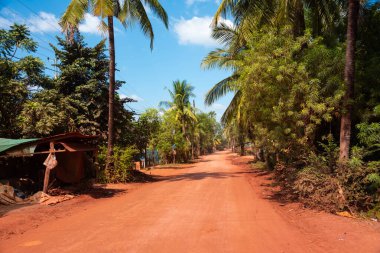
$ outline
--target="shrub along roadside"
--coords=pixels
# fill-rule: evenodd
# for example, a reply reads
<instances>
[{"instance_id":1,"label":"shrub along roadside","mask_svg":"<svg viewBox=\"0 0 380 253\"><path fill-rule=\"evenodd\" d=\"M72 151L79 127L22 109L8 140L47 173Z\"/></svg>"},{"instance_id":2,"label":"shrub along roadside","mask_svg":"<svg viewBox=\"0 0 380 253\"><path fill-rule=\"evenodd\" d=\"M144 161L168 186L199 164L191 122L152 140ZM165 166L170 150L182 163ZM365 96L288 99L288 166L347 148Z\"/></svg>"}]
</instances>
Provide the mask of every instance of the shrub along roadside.
<instances>
[{"instance_id":1,"label":"shrub along roadside","mask_svg":"<svg viewBox=\"0 0 380 253\"><path fill-rule=\"evenodd\" d=\"M368 161L365 154L369 154L368 149L373 150L373 146L353 147L351 153L351 158L346 164L338 164L338 147L330 135L325 142L320 144L323 151L318 155L311 151L309 156L302 160L307 164L298 167L294 164L286 164L279 162L275 167L275 171L276 179L282 187L284 194L303 203L307 206L324 210L331 212L346 211L353 213L361 213L366 216L373 217L380 219L380 163L376 161Z\"/></svg>"},{"instance_id":2,"label":"shrub along roadside","mask_svg":"<svg viewBox=\"0 0 380 253\"><path fill-rule=\"evenodd\" d=\"M134 155L138 154L138 150L133 146L128 147L124 147L116 146L114 149L114 154L112 157L112 162L114 163L114 167L111 171L105 169L106 161L107 147L105 146L101 146L99 151L98 160L98 169L97 178L99 182L104 183L118 183L133 182L137 180L134 177L133 169L134 163Z\"/></svg>"}]
</instances>

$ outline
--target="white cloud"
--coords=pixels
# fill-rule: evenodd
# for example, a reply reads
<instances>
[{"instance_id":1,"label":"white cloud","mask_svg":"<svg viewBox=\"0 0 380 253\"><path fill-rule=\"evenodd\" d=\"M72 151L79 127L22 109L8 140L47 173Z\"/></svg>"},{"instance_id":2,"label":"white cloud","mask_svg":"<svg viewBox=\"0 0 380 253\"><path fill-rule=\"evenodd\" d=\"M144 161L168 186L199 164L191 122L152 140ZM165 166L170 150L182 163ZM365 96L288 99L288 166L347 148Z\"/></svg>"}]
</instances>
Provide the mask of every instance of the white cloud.
<instances>
[{"instance_id":1,"label":"white cloud","mask_svg":"<svg viewBox=\"0 0 380 253\"><path fill-rule=\"evenodd\" d=\"M14 23L25 24L27 25L31 32L38 33L47 33L58 32L62 29L59 25L59 18L52 13L41 12L37 15L31 15L28 19L21 16L16 12L8 8L4 8L0 10L0 14L5 17L7 17L7 19L0 17L0 28L7 28ZM83 20L79 26L79 31L83 33L97 34L101 34L100 30L99 32L100 19L88 13L86 13ZM119 31L119 30L115 28L115 31Z\"/></svg>"},{"instance_id":2,"label":"white cloud","mask_svg":"<svg viewBox=\"0 0 380 253\"><path fill-rule=\"evenodd\" d=\"M122 93L119 94L120 99L128 98L127 97L127 95Z\"/></svg>"},{"instance_id":3,"label":"white cloud","mask_svg":"<svg viewBox=\"0 0 380 253\"><path fill-rule=\"evenodd\" d=\"M197 2L205 2L209 0L186 0L186 4L189 6L190 6Z\"/></svg>"},{"instance_id":4,"label":"white cloud","mask_svg":"<svg viewBox=\"0 0 380 253\"><path fill-rule=\"evenodd\" d=\"M0 28L3 29L8 29L12 24L12 22L11 22L7 19L0 17Z\"/></svg>"},{"instance_id":5,"label":"white cloud","mask_svg":"<svg viewBox=\"0 0 380 253\"><path fill-rule=\"evenodd\" d=\"M139 102L144 101L144 99L135 94L129 95L127 95L123 93L119 93L119 97L122 99L127 98L127 97L137 101Z\"/></svg>"},{"instance_id":6,"label":"white cloud","mask_svg":"<svg viewBox=\"0 0 380 253\"><path fill-rule=\"evenodd\" d=\"M99 30L100 24L101 23L99 18L92 15L88 13L86 13L82 22L79 26L79 31L83 33L100 34L101 34L101 31Z\"/></svg>"},{"instance_id":7,"label":"white cloud","mask_svg":"<svg viewBox=\"0 0 380 253\"><path fill-rule=\"evenodd\" d=\"M185 1L187 6L192 6L194 4L199 3L210 2L213 0L187 0ZM220 4L221 0L214 0L215 4L218 5Z\"/></svg>"},{"instance_id":8,"label":"white cloud","mask_svg":"<svg viewBox=\"0 0 380 253\"><path fill-rule=\"evenodd\" d=\"M28 25L31 32L46 33L53 32L57 32L61 29L58 23L59 21L57 17L53 14L44 12L39 12L39 14L37 17L36 15L32 16L28 19Z\"/></svg>"},{"instance_id":9,"label":"white cloud","mask_svg":"<svg viewBox=\"0 0 380 253\"><path fill-rule=\"evenodd\" d=\"M205 17L194 17L187 20L183 18L176 22L174 26L174 30L178 37L180 44L185 45L189 45L191 44L196 45L209 46L211 47L221 45L211 37L212 29L211 25L212 21L212 17L207 16ZM221 20L228 25L233 26L233 23L229 20Z\"/></svg>"},{"instance_id":10,"label":"white cloud","mask_svg":"<svg viewBox=\"0 0 380 253\"><path fill-rule=\"evenodd\" d=\"M135 94L133 94L129 96L131 98L139 102L144 101L144 99Z\"/></svg>"},{"instance_id":11,"label":"white cloud","mask_svg":"<svg viewBox=\"0 0 380 253\"><path fill-rule=\"evenodd\" d=\"M226 106L222 104L217 103L213 103L215 104L212 104L211 108L214 110L222 110L226 109Z\"/></svg>"}]
</instances>

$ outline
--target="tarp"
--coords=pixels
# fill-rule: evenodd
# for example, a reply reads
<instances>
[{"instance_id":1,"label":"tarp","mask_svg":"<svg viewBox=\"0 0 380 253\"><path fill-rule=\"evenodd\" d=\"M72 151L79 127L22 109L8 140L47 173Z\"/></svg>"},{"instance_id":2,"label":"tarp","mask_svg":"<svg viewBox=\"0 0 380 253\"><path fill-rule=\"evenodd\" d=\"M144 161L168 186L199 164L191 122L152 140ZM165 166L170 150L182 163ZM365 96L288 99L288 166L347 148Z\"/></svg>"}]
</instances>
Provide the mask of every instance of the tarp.
<instances>
[{"instance_id":1,"label":"tarp","mask_svg":"<svg viewBox=\"0 0 380 253\"><path fill-rule=\"evenodd\" d=\"M0 138L0 153L7 150L17 146L23 144L30 142L32 142L40 139L34 138L36 139L12 139Z\"/></svg>"}]
</instances>

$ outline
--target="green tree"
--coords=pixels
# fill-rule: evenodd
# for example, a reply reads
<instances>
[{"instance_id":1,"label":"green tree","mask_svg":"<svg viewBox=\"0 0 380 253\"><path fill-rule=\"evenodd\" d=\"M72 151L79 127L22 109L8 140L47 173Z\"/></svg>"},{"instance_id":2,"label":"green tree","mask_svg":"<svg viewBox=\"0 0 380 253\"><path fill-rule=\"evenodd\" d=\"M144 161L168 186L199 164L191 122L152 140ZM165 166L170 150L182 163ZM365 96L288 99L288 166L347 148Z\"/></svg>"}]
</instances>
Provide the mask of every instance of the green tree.
<instances>
[{"instance_id":1,"label":"green tree","mask_svg":"<svg viewBox=\"0 0 380 253\"><path fill-rule=\"evenodd\" d=\"M157 146L158 142L158 136L160 128L161 120L158 110L150 108L140 115L139 119L135 122L135 130L134 134L136 139L136 145L140 152L144 150L145 158L146 162L148 157L146 157L148 145L153 150L155 150Z\"/></svg>"},{"instance_id":2,"label":"green tree","mask_svg":"<svg viewBox=\"0 0 380 253\"><path fill-rule=\"evenodd\" d=\"M151 48L153 48L153 42L154 36L153 29L145 8L141 0L125 0L121 1L113 0L102 0L98 1L92 0L72 0L61 19L61 25L65 31L70 31L71 27L76 27L84 17L84 15L87 11L91 11L94 16L101 17L103 28L107 28L109 43L109 54L110 58L109 67L109 90L108 135L108 155L109 159L113 155L114 137L114 107L115 85L115 54L114 31L114 16L121 22L124 27L133 22L137 22L141 26L143 33L149 37L151 41ZM157 17L163 21L166 27L168 27L168 16L158 0L145 0L144 2L153 12ZM108 161L107 165L111 170L113 165ZM103 19L107 19L107 26L103 20Z\"/></svg>"},{"instance_id":3,"label":"green tree","mask_svg":"<svg viewBox=\"0 0 380 253\"><path fill-rule=\"evenodd\" d=\"M26 26L14 24L8 30L0 29L0 101L1 105L0 110L0 133L2 137L18 138L21 137L21 130L19 126L18 117L24 106L25 102L27 102L32 90L37 89L49 83L48 78L44 76L43 72L44 66L43 62L39 59L32 56L28 56L20 58L16 56L17 52L22 51L29 53L36 52L37 44L30 36L30 32Z\"/></svg>"},{"instance_id":4,"label":"green tree","mask_svg":"<svg viewBox=\"0 0 380 253\"><path fill-rule=\"evenodd\" d=\"M19 117L23 134L27 136L44 136L71 131L79 131L86 134L106 135L107 131L108 102L107 97L108 90L107 86L108 68L109 61L105 53L105 41L102 41L93 47L89 47L84 43L83 39L78 33L71 42L58 37L58 47L52 46L55 52L55 56L58 60L57 68L59 69L59 74L53 82L42 89L34 93L30 100L25 105ZM127 98L123 100L116 96L115 103L115 112L118 116L115 123L119 139L131 123L132 118L132 114L124 108L124 103L132 100ZM117 85L119 88L122 83L117 81Z\"/></svg>"},{"instance_id":5,"label":"green tree","mask_svg":"<svg viewBox=\"0 0 380 253\"><path fill-rule=\"evenodd\" d=\"M176 116L176 120L180 122L181 126L182 133L184 137L189 142L193 142L189 138L189 134L187 131L191 126L192 122L196 122L197 120L190 102L190 97L194 97L193 91L194 87L188 84L186 80L182 81L177 80L173 82L173 90L169 90L170 98L171 96L171 101L164 101L160 102L160 106L168 107L170 111L174 111Z\"/></svg>"},{"instance_id":6,"label":"green tree","mask_svg":"<svg viewBox=\"0 0 380 253\"><path fill-rule=\"evenodd\" d=\"M182 132L182 126L180 121L178 120L176 111L172 110L166 110L163 115L158 136L158 142L157 146L162 162L166 163L170 162L174 162L173 157L173 147L175 147L176 153L176 162L185 161L187 160L188 152L190 151L190 147L189 143L184 136Z\"/></svg>"},{"instance_id":7,"label":"green tree","mask_svg":"<svg viewBox=\"0 0 380 253\"><path fill-rule=\"evenodd\" d=\"M198 144L199 154L202 155L209 153L211 153L215 150L217 145L221 144L222 140L220 133L220 124L216 120L216 113L212 111L213 112L205 113L203 112L197 113L197 129L199 133L199 142Z\"/></svg>"}]
</instances>

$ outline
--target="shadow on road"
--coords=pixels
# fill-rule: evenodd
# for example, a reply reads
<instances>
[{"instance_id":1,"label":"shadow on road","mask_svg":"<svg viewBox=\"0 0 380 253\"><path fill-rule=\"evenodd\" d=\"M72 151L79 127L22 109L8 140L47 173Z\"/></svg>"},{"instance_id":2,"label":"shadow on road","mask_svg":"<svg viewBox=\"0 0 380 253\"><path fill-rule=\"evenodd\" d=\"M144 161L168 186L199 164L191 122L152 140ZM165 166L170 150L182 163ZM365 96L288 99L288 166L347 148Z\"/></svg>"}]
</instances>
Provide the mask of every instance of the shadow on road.
<instances>
[{"instance_id":1,"label":"shadow on road","mask_svg":"<svg viewBox=\"0 0 380 253\"><path fill-rule=\"evenodd\" d=\"M128 191L125 189L108 189L103 186L95 186L93 187L88 189L81 192L80 194L83 195L88 195L94 199L109 198L126 193Z\"/></svg>"},{"instance_id":2,"label":"shadow on road","mask_svg":"<svg viewBox=\"0 0 380 253\"><path fill-rule=\"evenodd\" d=\"M290 197L295 195L291 194L285 190L280 187L278 183L274 180L273 176L274 176L272 171L262 170L254 170L256 169L252 170L252 177L256 178L255 180L258 185L259 183L259 187L262 187L266 195L262 197L272 202L279 203L280 205L284 205L296 202L295 198Z\"/></svg>"},{"instance_id":3,"label":"shadow on road","mask_svg":"<svg viewBox=\"0 0 380 253\"><path fill-rule=\"evenodd\" d=\"M191 181L196 180L200 180L208 178L222 179L225 178L235 177L238 175L236 174L246 173L244 172L225 173L219 172L196 172L192 173L186 173L169 176L157 176L158 180L167 181L173 181L171 182L185 180Z\"/></svg>"},{"instance_id":4,"label":"shadow on road","mask_svg":"<svg viewBox=\"0 0 380 253\"><path fill-rule=\"evenodd\" d=\"M29 206L32 204L22 204L6 205L1 205L0 203L0 218L8 213L8 212L19 209L20 208L27 207L25 206Z\"/></svg>"}]
</instances>

